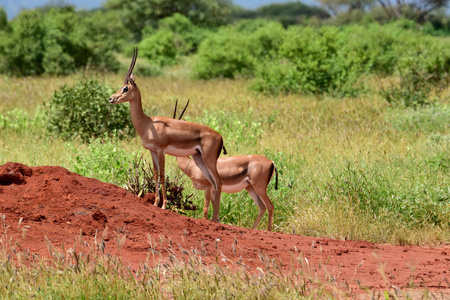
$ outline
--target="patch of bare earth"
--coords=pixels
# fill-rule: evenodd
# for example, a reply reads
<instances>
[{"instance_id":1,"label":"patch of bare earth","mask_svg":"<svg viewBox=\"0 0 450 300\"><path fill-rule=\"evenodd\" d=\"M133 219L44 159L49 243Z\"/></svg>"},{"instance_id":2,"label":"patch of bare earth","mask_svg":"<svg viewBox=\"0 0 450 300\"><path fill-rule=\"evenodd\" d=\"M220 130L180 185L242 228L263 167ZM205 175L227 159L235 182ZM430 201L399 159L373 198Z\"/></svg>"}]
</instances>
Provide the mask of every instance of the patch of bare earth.
<instances>
[{"instance_id":1,"label":"patch of bare earth","mask_svg":"<svg viewBox=\"0 0 450 300\"><path fill-rule=\"evenodd\" d=\"M48 254L47 238L56 247L63 245L67 249L73 245L76 238L81 234L86 242L93 243L97 232L97 239L105 233L105 251L115 255L120 255L122 262L135 268L149 257L156 257L154 263L167 261L170 253L176 252L181 258L192 252L202 256L205 263L225 265L230 268L245 268L251 272L265 266L264 260L275 260L287 275L294 269L302 267L304 272L319 276L323 282L334 281L337 286L358 293L363 292L362 287L378 290L391 288L426 287L449 295L450 267L450 246L434 247L396 246L357 241L347 241L310 237L243 228L190 218L149 205L147 200L140 198L117 186L75 174L61 167L53 166L30 167L16 163L8 163L0 166L0 211L8 227L14 231L22 217L21 226L28 226L25 240L20 239L20 247L35 253ZM123 238L121 248L117 248L118 237ZM155 251L150 252L149 235Z\"/></svg>"}]
</instances>

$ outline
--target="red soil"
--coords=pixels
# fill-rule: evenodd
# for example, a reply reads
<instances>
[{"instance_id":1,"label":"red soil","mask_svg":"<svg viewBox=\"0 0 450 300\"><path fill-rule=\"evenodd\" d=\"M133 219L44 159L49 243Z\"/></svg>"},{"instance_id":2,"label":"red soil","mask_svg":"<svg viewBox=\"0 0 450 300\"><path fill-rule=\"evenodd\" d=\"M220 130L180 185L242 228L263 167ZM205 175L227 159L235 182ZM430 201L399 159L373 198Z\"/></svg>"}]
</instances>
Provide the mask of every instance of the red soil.
<instances>
[{"instance_id":1,"label":"red soil","mask_svg":"<svg viewBox=\"0 0 450 300\"><path fill-rule=\"evenodd\" d=\"M431 290L438 290L450 296L450 246L433 247L395 246L359 241L346 241L295 235L243 228L190 218L157 208L140 198L117 186L75 174L61 167L45 166L32 168L16 163L8 163L0 167L0 212L10 233L15 233L22 217L21 227L28 226L24 241L17 236L21 247L32 252L48 254L46 238L57 248L64 244L65 249L73 247L74 241L81 233L85 242L93 244L96 233L98 243L106 227L105 238L106 252L120 256L125 264L135 268L154 253L159 253L157 263L166 261L173 250L181 258L193 253L201 255L204 262L214 264L218 262L231 268L239 268L243 265L250 271L258 272L257 267L264 269L263 259L276 260L287 274L294 269L318 276L324 282L334 278L336 286L358 293L363 292L360 286L378 290L384 289L416 287L427 287ZM120 252L117 247L118 238L126 236ZM157 252L150 252L149 236Z\"/></svg>"}]
</instances>

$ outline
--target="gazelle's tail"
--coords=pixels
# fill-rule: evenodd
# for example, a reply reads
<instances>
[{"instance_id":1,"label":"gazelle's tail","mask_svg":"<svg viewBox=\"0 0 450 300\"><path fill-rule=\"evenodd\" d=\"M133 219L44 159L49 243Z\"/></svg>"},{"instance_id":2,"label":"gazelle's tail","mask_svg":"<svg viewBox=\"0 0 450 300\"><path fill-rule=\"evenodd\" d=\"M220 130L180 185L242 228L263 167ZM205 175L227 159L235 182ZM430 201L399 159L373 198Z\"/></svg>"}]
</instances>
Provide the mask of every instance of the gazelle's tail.
<instances>
[{"instance_id":1,"label":"gazelle's tail","mask_svg":"<svg viewBox=\"0 0 450 300\"><path fill-rule=\"evenodd\" d=\"M274 169L276 182L275 183L275 190L278 190L278 171L274 163L273 162L273 167Z\"/></svg>"}]
</instances>

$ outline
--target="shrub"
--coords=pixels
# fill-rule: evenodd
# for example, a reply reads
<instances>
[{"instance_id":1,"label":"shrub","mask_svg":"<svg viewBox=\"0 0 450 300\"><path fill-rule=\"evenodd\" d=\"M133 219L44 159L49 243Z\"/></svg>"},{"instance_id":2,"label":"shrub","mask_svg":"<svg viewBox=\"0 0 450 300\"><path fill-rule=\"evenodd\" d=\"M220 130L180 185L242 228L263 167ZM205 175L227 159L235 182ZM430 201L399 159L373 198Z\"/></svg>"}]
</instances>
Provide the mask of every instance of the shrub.
<instances>
[{"instance_id":1,"label":"shrub","mask_svg":"<svg viewBox=\"0 0 450 300\"><path fill-rule=\"evenodd\" d=\"M369 74L370 73L384 76L393 74L398 56L397 48L396 47L400 40L399 37L406 34L404 30L400 30L391 26L383 26L373 23L366 26L356 25L345 26L338 34L337 46L343 57L353 64L360 66L361 72Z\"/></svg>"},{"instance_id":2,"label":"shrub","mask_svg":"<svg viewBox=\"0 0 450 300\"><path fill-rule=\"evenodd\" d=\"M174 64L178 62L180 57L196 51L199 44L205 37L207 31L192 24L192 22L186 17L178 13L161 20L156 31L149 27L144 28L143 33L144 37L139 44L141 54L151 62L160 66L164 66Z\"/></svg>"},{"instance_id":3,"label":"shrub","mask_svg":"<svg viewBox=\"0 0 450 300\"><path fill-rule=\"evenodd\" d=\"M128 178L126 179L125 188L134 194L140 197L144 197L149 193L155 193L156 189L156 185L152 168L149 162L143 158L143 155L138 156L136 155L132 164L128 170ZM178 180L173 180L166 176L166 195L168 208L184 215L186 210L197 210L197 208L190 199L192 194L187 197L183 195L184 187ZM162 200L159 204L160 208L162 205Z\"/></svg>"},{"instance_id":4,"label":"shrub","mask_svg":"<svg viewBox=\"0 0 450 300\"><path fill-rule=\"evenodd\" d=\"M88 151L82 154L79 154L70 158L73 165L73 171L83 176L94 178L103 182L114 183L112 184L122 185L126 182L128 174L128 170L131 165L132 160L135 154L134 153L128 154L118 142L115 135L111 137L104 133L101 137L89 140Z\"/></svg>"},{"instance_id":5,"label":"shrub","mask_svg":"<svg viewBox=\"0 0 450 300\"><path fill-rule=\"evenodd\" d=\"M172 31L166 30L159 30L154 34L148 37L143 39L139 44L139 48L142 56L146 58L151 62L161 66L171 65L177 62L178 52L175 43L175 35Z\"/></svg>"},{"instance_id":6,"label":"shrub","mask_svg":"<svg viewBox=\"0 0 450 300\"><path fill-rule=\"evenodd\" d=\"M394 85L382 95L390 102L403 102L407 105L422 104L428 101L429 97L438 94L448 86L449 49L447 40L426 36L415 27L403 20L383 26L377 24L357 25L350 25L342 27L324 26L320 28L293 26L285 30L279 23L258 20L240 22L235 25L223 28L216 33L209 35L200 46L192 71L194 76L201 79L208 79L220 77L233 78L240 76L253 77L252 88L258 91L272 94L283 93L293 93L341 96L354 96L366 90L361 76L374 75L381 77L400 75L401 80L399 85Z\"/></svg>"},{"instance_id":7,"label":"shrub","mask_svg":"<svg viewBox=\"0 0 450 300\"><path fill-rule=\"evenodd\" d=\"M348 59L346 53L339 50L338 43L338 28L324 27L317 29L310 27L292 27L287 30L285 38L280 46L276 57L259 65L256 74L256 80L253 86L256 90L271 93L290 92L308 94L321 94L354 95L360 88L356 83L362 67Z\"/></svg>"},{"instance_id":8,"label":"shrub","mask_svg":"<svg viewBox=\"0 0 450 300\"><path fill-rule=\"evenodd\" d=\"M450 52L448 49L448 44L441 43L434 39L426 37L418 38L408 44L403 51L403 55L398 58L397 68L400 79L399 85L392 85L385 89L383 87L380 94L390 103L398 104L410 107L415 107L424 105L432 102L431 97L438 99L441 92L449 86L450 80L449 76L450 60Z\"/></svg>"},{"instance_id":9,"label":"shrub","mask_svg":"<svg viewBox=\"0 0 450 300\"><path fill-rule=\"evenodd\" d=\"M253 76L256 66L264 59L271 56L276 52L276 48L282 40L284 35L284 30L280 24L276 22L258 21L243 21L235 25L223 28L216 33L208 36L199 47L198 54L192 71L194 76L201 79L208 79L221 77L228 78L234 78L237 76Z\"/></svg>"},{"instance_id":10,"label":"shrub","mask_svg":"<svg viewBox=\"0 0 450 300\"><path fill-rule=\"evenodd\" d=\"M38 75L43 73L61 75L67 74L86 67L105 70L116 70L118 67L112 51L117 51L121 42L126 36L123 26L118 21L118 16L110 12L78 13L71 7L45 9L44 11L39 9L23 11L11 22L8 34L0 34L0 55L1 59L0 66L0 71L14 75Z\"/></svg>"},{"instance_id":11,"label":"shrub","mask_svg":"<svg viewBox=\"0 0 450 300\"><path fill-rule=\"evenodd\" d=\"M101 137L106 133L117 132L117 136L121 138L131 135L134 131L131 120L129 105L112 105L106 100L114 91L104 83L96 80L84 80L71 87L65 85L55 92L48 104L47 117L48 115L48 127L49 131L54 132L62 138L67 139L78 137L87 142L91 138Z\"/></svg>"}]
</instances>

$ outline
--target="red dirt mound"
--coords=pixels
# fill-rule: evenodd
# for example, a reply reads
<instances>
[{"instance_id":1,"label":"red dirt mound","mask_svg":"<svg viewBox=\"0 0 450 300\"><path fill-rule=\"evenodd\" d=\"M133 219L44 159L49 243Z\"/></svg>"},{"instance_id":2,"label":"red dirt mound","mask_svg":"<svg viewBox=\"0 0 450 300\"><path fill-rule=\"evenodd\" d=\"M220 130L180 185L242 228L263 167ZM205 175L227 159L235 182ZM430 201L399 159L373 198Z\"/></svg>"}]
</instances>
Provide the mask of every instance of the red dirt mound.
<instances>
[{"instance_id":1,"label":"red dirt mound","mask_svg":"<svg viewBox=\"0 0 450 300\"><path fill-rule=\"evenodd\" d=\"M121 261L133 267L146 260L150 252L149 236L152 242L152 253L160 253L159 257L163 262L174 251L182 257L187 253L201 253L203 262L218 263L238 267L244 265L251 271L264 266L263 260L277 260L286 272L296 268L305 268L326 280L335 280L339 286L348 287L358 293L360 286L376 289L389 289L394 285L400 288L426 286L430 288L449 288L450 274L450 246L435 248L384 245L357 241L345 241L308 237L249 229L189 218L148 205L148 201L142 199L117 186L75 174L63 168L50 166L28 167L14 162L0 166L0 212L6 225L15 230L22 218L21 226L28 226L26 237L20 244L24 249L43 254L47 253L46 237L55 246L64 245L67 249L81 233L88 242L93 242L97 232L97 240L103 233L107 253L117 253L118 236L122 238L123 245L120 250Z\"/></svg>"}]
</instances>

